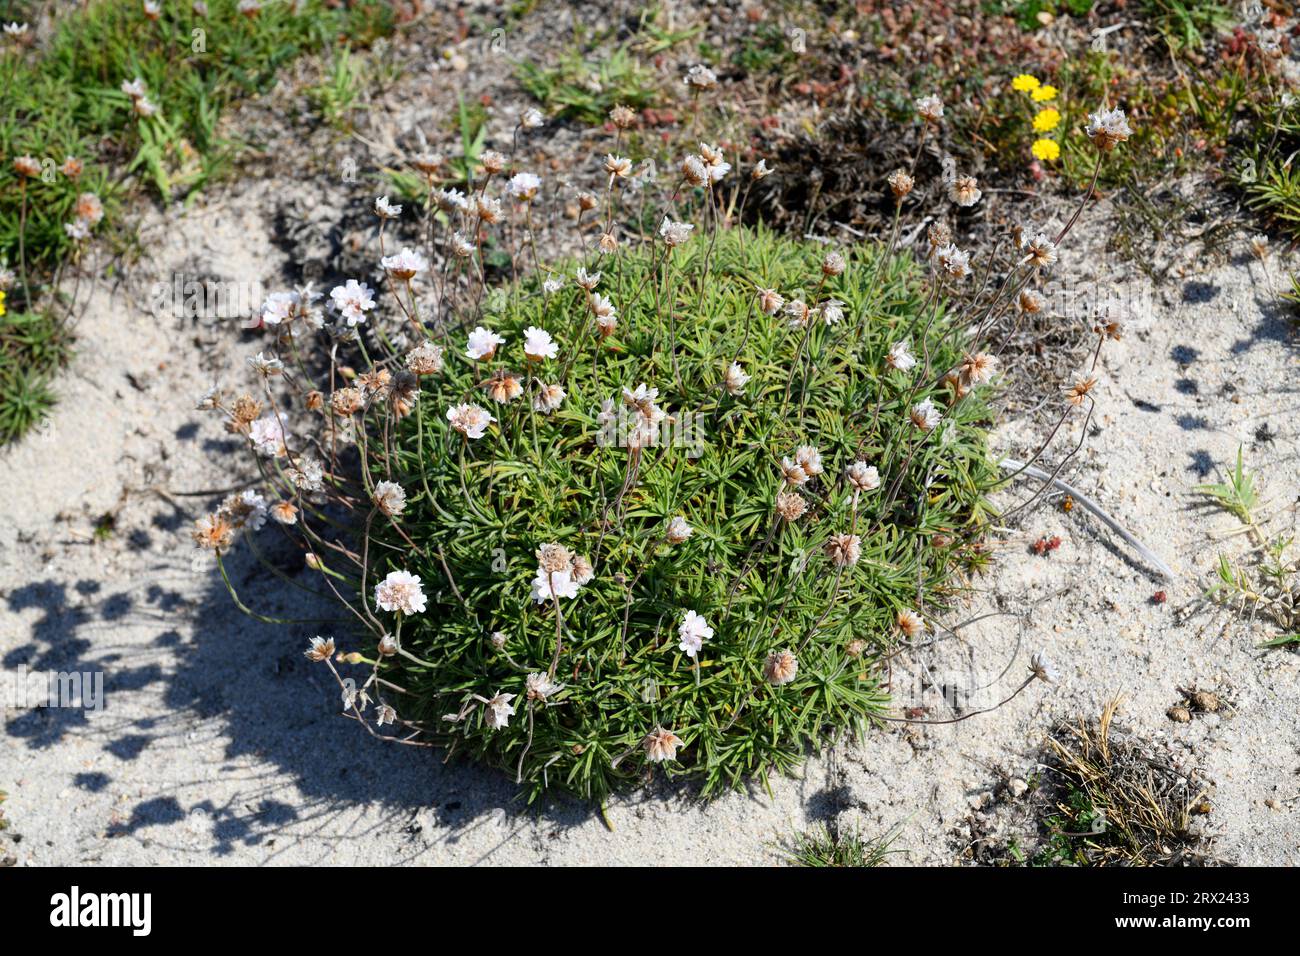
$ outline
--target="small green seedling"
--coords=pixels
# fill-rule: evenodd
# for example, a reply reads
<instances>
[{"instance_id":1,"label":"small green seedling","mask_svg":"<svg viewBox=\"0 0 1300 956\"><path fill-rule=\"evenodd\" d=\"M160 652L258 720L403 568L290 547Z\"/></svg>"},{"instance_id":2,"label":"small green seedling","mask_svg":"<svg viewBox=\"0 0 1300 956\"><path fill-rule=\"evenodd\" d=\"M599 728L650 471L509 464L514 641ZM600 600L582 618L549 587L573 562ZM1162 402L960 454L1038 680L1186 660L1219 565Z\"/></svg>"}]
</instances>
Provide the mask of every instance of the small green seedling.
<instances>
[{"instance_id":1,"label":"small green seedling","mask_svg":"<svg viewBox=\"0 0 1300 956\"><path fill-rule=\"evenodd\" d=\"M1253 509L1258 505L1258 495L1254 483L1254 474L1244 469L1242 448L1239 444L1237 455L1235 470L1230 474L1226 483L1206 484L1198 485L1195 490L1199 493L1210 496L1224 508L1238 518L1245 525L1254 525Z\"/></svg>"}]
</instances>

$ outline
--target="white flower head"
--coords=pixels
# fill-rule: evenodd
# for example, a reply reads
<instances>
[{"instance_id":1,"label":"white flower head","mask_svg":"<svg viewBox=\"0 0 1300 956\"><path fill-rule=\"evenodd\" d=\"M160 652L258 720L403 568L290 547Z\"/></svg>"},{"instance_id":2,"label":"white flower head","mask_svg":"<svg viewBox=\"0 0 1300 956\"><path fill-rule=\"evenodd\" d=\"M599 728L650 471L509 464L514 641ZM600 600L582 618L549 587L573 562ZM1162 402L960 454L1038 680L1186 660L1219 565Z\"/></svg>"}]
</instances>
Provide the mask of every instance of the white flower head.
<instances>
[{"instance_id":1,"label":"white flower head","mask_svg":"<svg viewBox=\"0 0 1300 956\"><path fill-rule=\"evenodd\" d=\"M781 466L784 479L791 485L797 487L802 485L808 481L809 476L799 461L783 456Z\"/></svg>"},{"instance_id":2,"label":"white flower head","mask_svg":"<svg viewBox=\"0 0 1300 956\"><path fill-rule=\"evenodd\" d=\"M961 250L953 244L949 244L937 250L936 257L940 265L949 277L960 279L970 274L970 254Z\"/></svg>"},{"instance_id":3,"label":"white flower head","mask_svg":"<svg viewBox=\"0 0 1300 956\"><path fill-rule=\"evenodd\" d=\"M926 626L921 616L911 609L903 609L897 614L896 621L897 627L907 637L913 640L926 634Z\"/></svg>"},{"instance_id":4,"label":"white flower head","mask_svg":"<svg viewBox=\"0 0 1300 956\"><path fill-rule=\"evenodd\" d=\"M760 288L757 292L759 305L762 312L769 316L774 316L781 312L784 306L784 297L774 289Z\"/></svg>"},{"instance_id":5,"label":"white flower head","mask_svg":"<svg viewBox=\"0 0 1300 956\"><path fill-rule=\"evenodd\" d=\"M223 517L235 528L246 528L251 531L260 530L265 524L268 512L267 502L263 496L253 489L247 489L241 492L230 495L222 504L218 514Z\"/></svg>"},{"instance_id":6,"label":"white flower head","mask_svg":"<svg viewBox=\"0 0 1300 956\"><path fill-rule=\"evenodd\" d=\"M774 686L782 686L794 680L798 672L798 663L795 653L788 649L772 652L767 658L764 664L764 678Z\"/></svg>"},{"instance_id":7,"label":"white flower head","mask_svg":"<svg viewBox=\"0 0 1300 956\"><path fill-rule=\"evenodd\" d=\"M875 490L880 487L880 477L876 467L868 465L865 461L857 460L850 464L846 469L846 477L852 487L858 492L863 492Z\"/></svg>"},{"instance_id":8,"label":"white flower head","mask_svg":"<svg viewBox=\"0 0 1300 956\"><path fill-rule=\"evenodd\" d=\"M1043 233L1039 233L1032 238L1027 240L1023 250L1026 254L1026 262L1036 267L1043 268L1057 262L1058 256L1056 243L1051 240Z\"/></svg>"},{"instance_id":9,"label":"white flower head","mask_svg":"<svg viewBox=\"0 0 1300 956\"><path fill-rule=\"evenodd\" d=\"M558 353L558 346L546 330L531 326L525 330L524 352L526 357L531 361L538 362L548 359L555 359Z\"/></svg>"},{"instance_id":10,"label":"white flower head","mask_svg":"<svg viewBox=\"0 0 1300 956\"><path fill-rule=\"evenodd\" d=\"M805 445L796 448L795 460L809 478L822 474L823 468L821 454L815 446Z\"/></svg>"},{"instance_id":11,"label":"white flower head","mask_svg":"<svg viewBox=\"0 0 1300 956\"><path fill-rule=\"evenodd\" d=\"M736 396L742 395L750 377L738 363L732 362L724 372L723 385L729 395Z\"/></svg>"},{"instance_id":12,"label":"white flower head","mask_svg":"<svg viewBox=\"0 0 1300 956\"><path fill-rule=\"evenodd\" d=\"M434 194L434 201L443 212L465 212L468 208L468 200L465 194L459 190L454 189L439 189Z\"/></svg>"},{"instance_id":13,"label":"white flower head","mask_svg":"<svg viewBox=\"0 0 1300 956\"><path fill-rule=\"evenodd\" d=\"M288 436L280 422L276 416L266 416L250 423L249 438L258 454L271 458L284 456L287 452L285 443Z\"/></svg>"},{"instance_id":14,"label":"white flower head","mask_svg":"<svg viewBox=\"0 0 1300 956\"><path fill-rule=\"evenodd\" d=\"M1118 144L1127 140L1133 134L1122 109L1103 109L1089 115L1085 133L1101 151L1112 151Z\"/></svg>"},{"instance_id":15,"label":"white flower head","mask_svg":"<svg viewBox=\"0 0 1300 956\"><path fill-rule=\"evenodd\" d=\"M408 370L417 375L428 375L440 373L444 366L444 357L442 347L432 342L425 342L408 351L405 358Z\"/></svg>"},{"instance_id":16,"label":"white flower head","mask_svg":"<svg viewBox=\"0 0 1300 956\"><path fill-rule=\"evenodd\" d=\"M714 631L705 618L692 610L688 610L679 624L678 629L680 640L679 648L691 658L695 658L702 648L705 641L711 639L714 635Z\"/></svg>"},{"instance_id":17,"label":"white flower head","mask_svg":"<svg viewBox=\"0 0 1300 956\"><path fill-rule=\"evenodd\" d=\"M541 186L541 181L538 176L530 172L521 172L512 177L506 184L506 191L515 200L521 202L528 202L535 198Z\"/></svg>"},{"instance_id":18,"label":"white flower head","mask_svg":"<svg viewBox=\"0 0 1300 956\"><path fill-rule=\"evenodd\" d=\"M1053 683L1058 682L1060 675L1053 662L1042 649L1033 652L1029 667L1036 677L1046 682Z\"/></svg>"},{"instance_id":19,"label":"white flower head","mask_svg":"<svg viewBox=\"0 0 1300 956\"><path fill-rule=\"evenodd\" d=\"M387 196L381 196L376 199L374 206L375 213L382 219L395 219L401 216L402 208L401 204L391 204Z\"/></svg>"},{"instance_id":20,"label":"white flower head","mask_svg":"<svg viewBox=\"0 0 1300 956\"><path fill-rule=\"evenodd\" d=\"M552 571L539 567L530 587L531 599L538 604L547 603L561 598L568 599L577 598L581 585L574 577L571 569Z\"/></svg>"},{"instance_id":21,"label":"white flower head","mask_svg":"<svg viewBox=\"0 0 1300 956\"><path fill-rule=\"evenodd\" d=\"M533 406L535 410L547 414L558 410L567 396L566 390L560 384L542 384L533 399Z\"/></svg>"},{"instance_id":22,"label":"white flower head","mask_svg":"<svg viewBox=\"0 0 1300 956\"><path fill-rule=\"evenodd\" d=\"M496 420L485 408L473 403L462 403L448 408L446 416L452 428L462 433L469 439L479 439L483 437L488 426Z\"/></svg>"},{"instance_id":23,"label":"white flower head","mask_svg":"<svg viewBox=\"0 0 1300 956\"><path fill-rule=\"evenodd\" d=\"M696 64L689 69L684 82L695 91L710 89L716 86L718 82L717 74L704 64Z\"/></svg>"},{"instance_id":24,"label":"white flower head","mask_svg":"<svg viewBox=\"0 0 1300 956\"><path fill-rule=\"evenodd\" d=\"M488 726L494 729L501 729L508 726L509 718L515 714L515 709L510 703L517 695L506 693L499 693L485 703L485 715Z\"/></svg>"},{"instance_id":25,"label":"white flower head","mask_svg":"<svg viewBox=\"0 0 1300 956\"><path fill-rule=\"evenodd\" d=\"M915 104L918 115L928 122L936 123L944 116L944 105L937 95L928 95L917 100Z\"/></svg>"},{"instance_id":26,"label":"white flower head","mask_svg":"<svg viewBox=\"0 0 1300 956\"><path fill-rule=\"evenodd\" d=\"M404 248L398 253L391 256L386 256L381 259L381 266L395 278L399 280L408 280L426 269L428 265L427 261L422 254L409 248Z\"/></svg>"},{"instance_id":27,"label":"white flower head","mask_svg":"<svg viewBox=\"0 0 1300 956\"><path fill-rule=\"evenodd\" d=\"M680 167L680 171L684 181L691 186L704 186L710 182L710 174L703 159L699 155L689 154L683 160Z\"/></svg>"},{"instance_id":28,"label":"white flower head","mask_svg":"<svg viewBox=\"0 0 1300 956\"><path fill-rule=\"evenodd\" d=\"M529 673L525 680L526 698L531 700L544 702L547 698L563 689L563 685L554 682L547 673L543 672Z\"/></svg>"},{"instance_id":29,"label":"white flower head","mask_svg":"<svg viewBox=\"0 0 1300 956\"><path fill-rule=\"evenodd\" d=\"M960 207L967 208L974 206L982 196L982 192L978 187L976 178L972 176L957 176L948 184L948 193L950 200Z\"/></svg>"},{"instance_id":30,"label":"white flower head","mask_svg":"<svg viewBox=\"0 0 1300 956\"><path fill-rule=\"evenodd\" d=\"M273 326L278 325L292 318L296 304L296 296L290 292L276 292L267 296L263 303L261 313L261 320L263 324Z\"/></svg>"},{"instance_id":31,"label":"white flower head","mask_svg":"<svg viewBox=\"0 0 1300 956\"><path fill-rule=\"evenodd\" d=\"M383 514L393 517L399 516L406 506L407 497L404 489L398 483L386 480L376 482L373 492L374 503Z\"/></svg>"},{"instance_id":32,"label":"white flower head","mask_svg":"<svg viewBox=\"0 0 1300 956\"><path fill-rule=\"evenodd\" d=\"M641 743L646 755L646 759L651 762L658 763L676 759L677 749L683 745L683 741L671 731L658 727L646 736Z\"/></svg>"},{"instance_id":33,"label":"white flower head","mask_svg":"<svg viewBox=\"0 0 1300 956\"><path fill-rule=\"evenodd\" d=\"M942 419L942 415L934 404L932 400L927 398L913 405L910 414L911 421L919 429L926 432L931 431L937 427Z\"/></svg>"},{"instance_id":34,"label":"white flower head","mask_svg":"<svg viewBox=\"0 0 1300 956\"><path fill-rule=\"evenodd\" d=\"M666 217L662 221L659 231L660 236L668 247L675 247L681 245L688 241L694 228L693 224L682 222L675 222Z\"/></svg>"},{"instance_id":35,"label":"white flower head","mask_svg":"<svg viewBox=\"0 0 1300 956\"><path fill-rule=\"evenodd\" d=\"M250 368L259 374L265 376L280 375L284 369L284 363L278 358L273 356L269 357L259 351L256 355L249 357L246 361Z\"/></svg>"},{"instance_id":36,"label":"white flower head","mask_svg":"<svg viewBox=\"0 0 1300 956\"><path fill-rule=\"evenodd\" d=\"M808 305L801 299L794 299L785 304L784 311L788 318L788 325L793 328L806 328L812 311Z\"/></svg>"},{"instance_id":37,"label":"white flower head","mask_svg":"<svg viewBox=\"0 0 1300 956\"><path fill-rule=\"evenodd\" d=\"M475 253L475 244L459 230L454 232L449 242L450 248L453 255L458 258L465 259L469 258Z\"/></svg>"},{"instance_id":38,"label":"white flower head","mask_svg":"<svg viewBox=\"0 0 1300 956\"><path fill-rule=\"evenodd\" d=\"M382 610L410 615L424 612L427 605L420 577L403 570L391 571L384 579L375 585L374 594L375 602Z\"/></svg>"},{"instance_id":39,"label":"white flower head","mask_svg":"<svg viewBox=\"0 0 1300 956\"><path fill-rule=\"evenodd\" d=\"M610 174L611 178L625 178L631 175L632 169L632 163L630 159L612 154L607 154L604 163L604 170Z\"/></svg>"},{"instance_id":40,"label":"white flower head","mask_svg":"<svg viewBox=\"0 0 1300 956\"><path fill-rule=\"evenodd\" d=\"M471 359L476 361L490 359L494 356L498 346L505 343L505 338L479 325L469 334L467 346L467 354Z\"/></svg>"},{"instance_id":41,"label":"white flower head","mask_svg":"<svg viewBox=\"0 0 1300 956\"><path fill-rule=\"evenodd\" d=\"M693 533L694 529L680 516L676 516L669 520L665 535L666 540L671 544L679 544L685 542Z\"/></svg>"},{"instance_id":42,"label":"white flower head","mask_svg":"<svg viewBox=\"0 0 1300 956\"><path fill-rule=\"evenodd\" d=\"M335 287L331 290L330 297L332 303L350 328L367 320L366 313L376 307L373 291L365 284L349 278L344 285Z\"/></svg>"},{"instance_id":43,"label":"white flower head","mask_svg":"<svg viewBox=\"0 0 1300 956\"><path fill-rule=\"evenodd\" d=\"M709 144L700 143L700 157L706 165L706 173L710 183L719 182L732 168L731 164L726 162L722 151Z\"/></svg>"},{"instance_id":44,"label":"white flower head","mask_svg":"<svg viewBox=\"0 0 1300 956\"><path fill-rule=\"evenodd\" d=\"M324 662L334 655L336 648L334 638L323 638L316 636L310 639L308 648L303 655L313 662Z\"/></svg>"}]
</instances>

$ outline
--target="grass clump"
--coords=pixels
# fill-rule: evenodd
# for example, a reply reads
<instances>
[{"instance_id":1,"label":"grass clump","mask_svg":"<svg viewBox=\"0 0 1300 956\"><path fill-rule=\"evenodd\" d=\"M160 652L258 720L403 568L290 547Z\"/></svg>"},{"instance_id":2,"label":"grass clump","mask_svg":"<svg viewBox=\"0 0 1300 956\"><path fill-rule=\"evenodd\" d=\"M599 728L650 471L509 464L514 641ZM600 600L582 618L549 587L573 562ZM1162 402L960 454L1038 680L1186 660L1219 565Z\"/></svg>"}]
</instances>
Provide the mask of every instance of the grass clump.
<instances>
[{"instance_id":1,"label":"grass clump","mask_svg":"<svg viewBox=\"0 0 1300 956\"><path fill-rule=\"evenodd\" d=\"M1049 836L1028 860L1029 865L1134 866L1174 866L1207 863L1202 837L1193 828L1195 816L1210 812L1209 788L1197 771L1179 771L1170 766L1168 757L1135 736L1117 729L1113 723L1120 700L1109 701L1098 719L1060 725L1048 739L1048 771L1045 783L1054 805L1043 822Z\"/></svg>"},{"instance_id":2,"label":"grass clump","mask_svg":"<svg viewBox=\"0 0 1300 956\"><path fill-rule=\"evenodd\" d=\"M877 840L871 840L863 837L857 832L839 832L826 825L816 829L799 834L789 858L792 865L815 868L872 868L886 865L889 855L900 852L891 848L899 832L894 831Z\"/></svg>"},{"instance_id":3,"label":"grass clump","mask_svg":"<svg viewBox=\"0 0 1300 956\"><path fill-rule=\"evenodd\" d=\"M566 51L553 65L541 65L527 61L518 62L516 69L522 87L556 117L574 119L590 125L604 124L611 109L620 104L639 110L655 103L659 87L653 73L626 46L621 46L600 57L590 57L577 50Z\"/></svg>"},{"instance_id":4,"label":"grass clump","mask_svg":"<svg viewBox=\"0 0 1300 956\"><path fill-rule=\"evenodd\" d=\"M41 422L55 403L50 381L52 373L67 360L69 348L68 335L62 324L41 313L4 314L0 310L0 444L13 440Z\"/></svg>"},{"instance_id":5,"label":"grass clump","mask_svg":"<svg viewBox=\"0 0 1300 956\"><path fill-rule=\"evenodd\" d=\"M1173 51L1198 50L1208 45L1215 36L1231 29L1234 20L1233 13L1227 6L1214 0L1144 0L1142 5L1143 11Z\"/></svg>"}]
</instances>

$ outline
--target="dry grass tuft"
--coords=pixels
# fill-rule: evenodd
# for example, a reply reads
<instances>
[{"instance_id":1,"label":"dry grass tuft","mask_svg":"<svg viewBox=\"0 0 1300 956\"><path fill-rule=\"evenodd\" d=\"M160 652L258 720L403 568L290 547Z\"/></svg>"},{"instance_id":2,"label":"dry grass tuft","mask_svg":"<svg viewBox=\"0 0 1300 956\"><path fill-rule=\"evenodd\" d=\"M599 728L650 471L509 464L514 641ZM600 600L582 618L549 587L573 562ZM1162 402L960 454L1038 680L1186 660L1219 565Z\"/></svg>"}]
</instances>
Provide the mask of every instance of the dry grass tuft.
<instances>
[{"instance_id":1,"label":"dry grass tuft","mask_svg":"<svg viewBox=\"0 0 1300 956\"><path fill-rule=\"evenodd\" d=\"M1187 773L1171 766L1167 756L1147 742L1113 725L1120 698L1116 697L1106 704L1099 719L1060 724L1048 738L1049 764L1056 814L1047 821L1055 846L1068 852L1054 855L1059 863L1069 861L1085 865L1158 866L1204 865L1216 862L1203 851L1204 837L1194 828L1194 817L1211 812L1210 783L1195 769Z\"/></svg>"}]
</instances>

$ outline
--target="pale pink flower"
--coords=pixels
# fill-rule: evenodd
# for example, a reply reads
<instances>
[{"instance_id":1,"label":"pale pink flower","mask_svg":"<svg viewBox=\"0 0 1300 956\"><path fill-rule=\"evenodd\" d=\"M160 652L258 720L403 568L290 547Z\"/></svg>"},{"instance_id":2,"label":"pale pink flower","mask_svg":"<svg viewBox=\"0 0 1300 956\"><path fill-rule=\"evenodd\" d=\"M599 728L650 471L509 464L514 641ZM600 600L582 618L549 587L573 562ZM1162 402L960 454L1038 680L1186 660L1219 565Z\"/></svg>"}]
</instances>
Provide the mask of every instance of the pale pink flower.
<instances>
[{"instance_id":1,"label":"pale pink flower","mask_svg":"<svg viewBox=\"0 0 1300 956\"><path fill-rule=\"evenodd\" d=\"M354 279L348 279L344 285L334 287L330 294L332 303L350 327L366 321L366 313L376 307L372 289Z\"/></svg>"},{"instance_id":2,"label":"pale pink flower","mask_svg":"<svg viewBox=\"0 0 1300 956\"><path fill-rule=\"evenodd\" d=\"M680 640L679 648L691 658L695 658L702 648L704 642L714 636L714 631L705 618L692 610L688 610L679 624L678 629Z\"/></svg>"},{"instance_id":3,"label":"pale pink flower","mask_svg":"<svg viewBox=\"0 0 1300 956\"><path fill-rule=\"evenodd\" d=\"M288 436L276 416L266 416L251 423L249 430L249 437L257 452L264 457L280 457L286 455L287 451L285 443Z\"/></svg>"},{"instance_id":4,"label":"pale pink flower","mask_svg":"<svg viewBox=\"0 0 1300 956\"><path fill-rule=\"evenodd\" d=\"M383 610L411 615L425 611L427 605L420 577L403 570L391 571L382 581L375 584L374 595L375 604Z\"/></svg>"},{"instance_id":5,"label":"pale pink flower","mask_svg":"<svg viewBox=\"0 0 1300 956\"><path fill-rule=\"evenodd\" d=\"M642 744L648 761L658 763L676 759L677 749L683 745L682 740L669 730L659 727L654 730L643 739Z\"/></svg>"},{"instance_id":6,"label":"pale pink flower","mask_svg":"<svg viewBox=\"0 0 1300 956\"><path fill-rule=\"evenodd\" d=\"M451 427L465 435L469 439L478 439L483 437L488 426L496 420L485 408L473 403L462 403L448 408L446 415Z\"/></svg>"}]
</instances>

